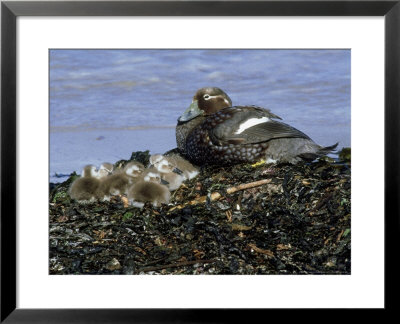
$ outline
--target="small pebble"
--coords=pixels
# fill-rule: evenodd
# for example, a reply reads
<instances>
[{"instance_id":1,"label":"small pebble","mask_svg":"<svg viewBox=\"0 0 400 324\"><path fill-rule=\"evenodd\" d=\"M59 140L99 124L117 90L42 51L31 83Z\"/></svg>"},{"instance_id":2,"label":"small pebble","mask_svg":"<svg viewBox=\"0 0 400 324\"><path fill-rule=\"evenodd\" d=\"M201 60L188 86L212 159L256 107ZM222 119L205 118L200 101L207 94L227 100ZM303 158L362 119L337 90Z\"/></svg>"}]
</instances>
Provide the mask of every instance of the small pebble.
<instances>
[{"instance_id":1,"label":"small pebble","mask_svg":"<svg viewBox=\"0 0 400 324\"><path fill-rule=\"evenodd\" d=\"M111 271L118 270L121 268L121 265L119 261L115 258L114 258L106 264L106 269Z\"/></svg>"}]
</instances>

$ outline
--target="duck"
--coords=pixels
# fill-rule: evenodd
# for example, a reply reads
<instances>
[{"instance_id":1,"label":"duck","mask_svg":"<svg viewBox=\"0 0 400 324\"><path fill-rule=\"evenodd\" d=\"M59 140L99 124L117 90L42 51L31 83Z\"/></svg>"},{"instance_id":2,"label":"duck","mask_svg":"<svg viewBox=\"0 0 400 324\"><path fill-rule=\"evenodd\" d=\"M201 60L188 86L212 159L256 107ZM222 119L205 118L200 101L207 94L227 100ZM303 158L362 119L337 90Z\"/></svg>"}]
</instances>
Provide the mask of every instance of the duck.
<instances>
[{"instance_id":1,"label":"duck","mask_svg":"<svg viewBox=\"0 0 400 324\"><path fill-rule=\"evenodd\" d=\"M154 207L158 207L169 202L171 195L170 191L166 186L162 184L161 174L154 168L150 168L146 169L140 177L140 180L133 184L129 189L127 195L128 200L132 206L142 208L146 202L150 202Z\"/></svg>"},{"instance_id":2,"label":"duck","mask_svg":"<svg viewBox=\"0 0 400 324\"><path fill-rule=\"evenodd\" d=\"M145 168L143 164L137 161L131 161L125 165L123 169L114 170L112 174L102 179L96 193L98 199L105 201L110 201L111 196L118 195L126 194L129 187L131 185L138 180L140 175Z\"/></svg>"},{"instance_id":3,"label":"duck","mask_svg":"<svg viewBox=\"0 0 400 324\"><path fill-rule=\"evenodd\" d=\"M176 130L176 139L178 150L191 162L197 165L219 164L255 163L262 160L268 163L289 163L293 164L303 161L310 162L335 150L338 144L323 147L315 143L309 136L293 127L280 121L283 120L268 109L255 106L232 106L232 100L222 89L215 87L207 87L197 90L189 107L178 119Z\"/></svg>"},{"instance_id":4,"label":"duck","mask_svg":"<svg viewBox=\"0 0 400 324\"><path fill-rule=\"evenodd\" d=\"M81 177L75 180L71 185L69 189L69 194L71 198L78 201L78 202L83 204L87 203L94 202L97 198L96 194L101 182L101 180L104 176L104 173L100 173L94 165L87 165L82 169Z\"/></svg>"}]
</instances>

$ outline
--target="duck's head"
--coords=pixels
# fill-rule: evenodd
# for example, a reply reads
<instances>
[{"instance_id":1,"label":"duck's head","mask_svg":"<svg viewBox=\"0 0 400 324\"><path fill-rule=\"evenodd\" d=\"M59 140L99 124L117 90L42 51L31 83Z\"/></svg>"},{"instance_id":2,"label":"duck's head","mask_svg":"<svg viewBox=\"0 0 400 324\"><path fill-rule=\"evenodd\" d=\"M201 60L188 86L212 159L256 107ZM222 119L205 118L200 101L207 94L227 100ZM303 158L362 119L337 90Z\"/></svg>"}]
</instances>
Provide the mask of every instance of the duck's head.
<instances>
[{"instance_id":1,"label":"duck's head","mask_svg":"<svg viewBox=\"0 0 400 324\"><path fill-rule=\"evenodd\" d=\"M178 122L186 122L200 115L205 116L212 114L224 108L232 106L232 102L230 98L224 91L219 88L215 87L206 87L198 90L194 96L191 104L187 110L179 117Z\"/></svg>"}]
</instances>

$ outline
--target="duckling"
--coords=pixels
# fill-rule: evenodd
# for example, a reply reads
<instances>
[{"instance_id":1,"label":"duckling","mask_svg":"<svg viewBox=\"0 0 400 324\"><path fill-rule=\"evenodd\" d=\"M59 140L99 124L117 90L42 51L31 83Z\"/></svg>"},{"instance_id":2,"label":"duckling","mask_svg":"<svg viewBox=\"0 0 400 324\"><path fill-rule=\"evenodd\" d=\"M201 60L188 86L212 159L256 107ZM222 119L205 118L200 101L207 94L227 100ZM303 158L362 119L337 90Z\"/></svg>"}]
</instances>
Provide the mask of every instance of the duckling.
<instances>
[{"instance_id":1,"label":"duckling","mask_svg":"<svg viewBox=\"0 0 400 324\"><path fill-rule=\"evenodd\" d=\"M310 161L331 152L337 147L338 143L325 147L318 145L307 135L291 126L279 121L281 118L267 109L254 106L232 106L232 102L228 95L221 89L213 87L200 88L194 96L191 105L179 118L176 128L176 137L178 149L192 162L198 165L217 164L255 163L262 159L269 163L283 162L296 163L303 160Z\"/></svg>"},{"instance_id":2,"label":"duckling","mask_svg":"<svg viewBox=\"0 0 400 324\"><path fill-rule=\"evenodd\" d=\"M112 174L114 168L113 164L108 162L105 162L101 164L99 170L99 174L102 176L107 176L111 174Z\"/></svg>"},{"instance_id":3,"label":"duckling","mask_svg":"<svg viewBox=\"0 0 400 324\"><path fill-rule=\"evenodd\" d=\"M176 172L176 170L180 170L185 178L188 180L190 180L197 176L199 174L199 170L192 164L187 160L177 154L171 154L167 156L167 160L172 161L173 166L174 164L176 169L174 172Z\"/></svg>"},{"instance_id":4,"label":"duckling","mask_svg":"<svg viewBox=\"0 0 400 324\"><path fill-rule=\"evenodd\" d=\"M76 200L80 203L87 203L92 202L96 200L96 193L100 184L101 180L100 180L104 175L99 173L99 172L94 165L86 165L83 170L80 178L76 179L71 185L69 190L69 194L71 198Z\"/></svg>"},{"instance_id":5,"label":"duckling","mask_svg":"<svg viewBox=\"0 0 400 324\"><path fill-rule=\"evenodd\" d=\"M170 192L166 186L161 184L162 181L160 173L154 168L146 169L141 176L141 180L138 181L131 186L127 193L128 199L132 205L139 208L143 208L145 202L151 202L154 207L159 207L162 203L167 204L169 201L171 196Z\"/></svg>"},{"instance_id":6,"label":"duckling","mask_svg":"<svg viewBox=\"0 0 400 324\"><path fill-rule=\"evenodd\" d=\"M170 172L170 167L167 165L169 164L167 159L166 159L164 155L160 154L152 154L149 159L150 167L152 166L156 168L159 172Z\"/></svg>"},{"instance_id":7,"label":"duckling","mask_svg":"<svg viewBox=\"0 0 400 324\"><path fill-rule=\"evenodd\" d=\"M128 189L130 185L137 181L140 174L144 169L144 165L136 161L132 161L127 164L122 170L115 170L114 173L104 178L101 182L98 188L97 193L97 197L101 200L106 201L110 200L110 196L117 195L126 194Z\"/></svg>"},{"instance_id":8,"label":"duckling","mask_svg":"<svg viewBox=\"0 0 400 324\"><path fill-rule=\"evenodd\" d=\"M99 199L103 201L109 201L112 195L119 195L125 193L129 185L129 180L125 173L119 172L120 173L115 173L108 176L102 180L99 186L96 194Z\"/></svg>"},{"instance_id":9,"label":"duckling","mask_svg":"<svg viewBox=\"0 0 400 324\"><path fill-rule=\"evenodd\" d=\"M161 178L168 183L167 186L170 191L173 191L179 188L184 180L186 180L185 176L184 176L182 171L176 168L176 164L174 160L170 159L168 156L164 156L160 154L155 154L150 157L150 162L159 173L160 171Z\"/></svg>"},{"instance_id":10,"label":"duckling","mask_svg":"<svg viewBox=\"0 0 400 324\"><path fill-rule=\"evenodd\" d=\"M189 162L177 154L163 155L159 154L155 154L150 157L150 163L153 163L157 170L161 172L162 178L169 182L169 187L172 191L177 189L181 185L183 181L192 179L197 176L199 172L198 169Z\"/></svg>"},{"instance_id":11,"label":"duckling","mask_svg":"<svg viewBox=\"0 0 400 324\"><path fill-rule=\"evenodd\" d=\"M160 183L164 185L168 185L168 182L162 179L162 173L158 171L155 167L151 166L148 167L148 168L143 171L138 179L143 181L150 182Z\"/></svg>"},{"instance_id":12,"label":"duckling","mask_svg":"<svg viewBox=\"0 0 400 324\"><path fill-rule=\"evenodd\" d=\"M165 173L161 174L162 180L163 181L166 183L163 183L167 186L170 191L174 191L178 189L182 184L185 179L183 176L174 172L168 172L170 173Z\"/></svg>"},{"instance_id":13,"label":"duckling","mask_svg":"<svg viewBox=\"0 0 400 324\"><path fill-rule=\"evenodd\" d=\"M144 165L140 162L136 161L131 161L125 165L124 170L127 175L133 178L137 178L145 169Z\"/></svg>"},{"instance_id":14,"label":"duckling","mask_svg":"<svg viewBox=\"0 0 400 324\"><path fill-rule=\"evenodd\" d=\"M154 166L150 165L149 166L149 167L144 170L141 174L140 176L140 180L148 181L159 182L161 181L161 174Z\"/></svg>"}]
</instances>

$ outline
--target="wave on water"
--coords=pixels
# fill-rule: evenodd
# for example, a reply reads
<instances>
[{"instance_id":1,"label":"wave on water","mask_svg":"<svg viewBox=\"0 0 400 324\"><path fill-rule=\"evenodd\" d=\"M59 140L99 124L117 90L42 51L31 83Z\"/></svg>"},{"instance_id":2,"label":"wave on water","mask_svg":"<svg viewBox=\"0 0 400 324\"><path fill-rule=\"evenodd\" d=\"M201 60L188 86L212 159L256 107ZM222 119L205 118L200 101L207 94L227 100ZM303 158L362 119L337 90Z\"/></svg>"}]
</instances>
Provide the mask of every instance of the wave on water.
<instances>
[{"instance_id":1,"label":"wave on water","mask_svg":"<svg viewBox=\"0 0 400 324\"><path fill-rule=\"evenodd\" d=\"M141 130L164 129L175 129L176 125L144 125L136 126L114 127L92 127L88 125L86 126L50 126L50 133L65 132L82 132L105 131L129 131Z\"/></svg>"}]
</instances>

